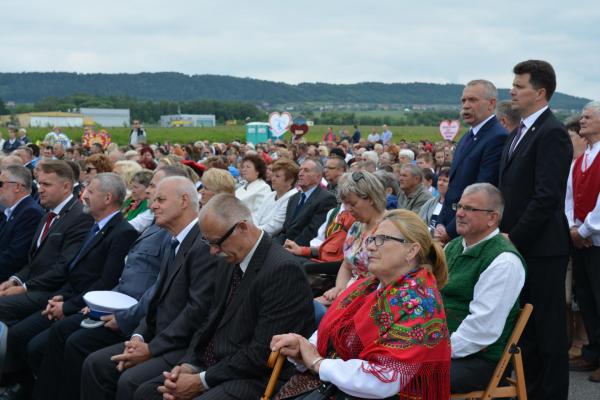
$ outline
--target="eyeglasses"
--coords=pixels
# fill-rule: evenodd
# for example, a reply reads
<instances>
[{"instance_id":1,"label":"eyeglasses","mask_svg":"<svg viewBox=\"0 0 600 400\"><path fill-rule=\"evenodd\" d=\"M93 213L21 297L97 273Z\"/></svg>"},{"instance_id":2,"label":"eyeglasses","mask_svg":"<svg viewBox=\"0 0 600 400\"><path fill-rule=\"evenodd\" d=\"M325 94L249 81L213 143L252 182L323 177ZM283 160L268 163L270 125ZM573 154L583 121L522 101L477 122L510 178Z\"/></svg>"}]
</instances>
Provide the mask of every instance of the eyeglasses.
<instances>
[{"instance_id":1,"label":"eyeglasses","mask_svg":"<svg viewBox=\"0 0 600 400\"><path fill-rule=\"evenodd\" d=\"M93 167L88 167L85 169L86 173L90 173L93 170L97 170L97 168Z\"/></svg>"},{"instance_id":2,"label":"eyeglasses","mask_svg":"<svg viewBox=\"0 0 600 400\"><path fill-rule=\"evenodd\" d=\"M363 179L366 179L363 172L361 171L357 171L359 172L353 172L352 174L352 178L355 183L356 183Z\"/></svg>"},{"instance_id":3,"label":"eyeglasses","mask_svg":"<svg viewBox=\"0 0 600 400\"><path fill-rule=\"evenodd\" d=\"M212 242L207 239L204 236L202 239L204 242L210 246L221 247L221 246L233 233L239 224L245 221L241 221L234 224L221 238L216 241Z\"/></svg>"},{"instance_id":4,"label":"eyeglasses","mask_svg":"<svg viewBox=\"0 0 600 400\"><path fill-rule=\"evenodd\" d=\"M494 212L494 210L486 209L481 209L466 205L463 205L459 203L455 203L453 204L452 205L452 209L455 211L463 210L466 212Z\"/></svg>"},{"instance_id":5,"label":"eyeglasses","mask_svg":"<svg viewBox=\"0 0 600 400\"><path fill-rule=\"evenodd\" d=\"M0 181L0 188L2 188L3 187L5 183L9 183L22 185L25 186L24 184L20 182L10 181Z\"/></svg>"},{"instance_id":6,"label":"eyeglasses","mask_svg":"<svg viewBox=\"0 0 600 400\"><path fill-rule=\"evenodd\" d=\"M394 237L386 235L377 235L373 236L369 236L366 240L366 244L368 245L375 244L375 246L379 247L383 245L386 241L396 241L402 243L409 243L406 239Z\"/></svg>"}]
</instances>

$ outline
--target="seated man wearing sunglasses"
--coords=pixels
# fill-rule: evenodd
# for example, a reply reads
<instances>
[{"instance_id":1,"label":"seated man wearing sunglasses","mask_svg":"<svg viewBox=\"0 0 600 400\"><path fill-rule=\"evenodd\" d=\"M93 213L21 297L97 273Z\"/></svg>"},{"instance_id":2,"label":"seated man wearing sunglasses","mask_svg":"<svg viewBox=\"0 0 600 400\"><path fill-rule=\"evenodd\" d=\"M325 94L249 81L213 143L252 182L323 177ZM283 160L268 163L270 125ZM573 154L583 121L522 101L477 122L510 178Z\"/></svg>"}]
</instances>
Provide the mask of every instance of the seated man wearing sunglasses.
<instances>
[{"instance_id":1,"label":"seated man wearing sunglasses","mask_svg":"<svg viewBox=\"0 0 600 400\"><path fill-rule=\"evenodd\" d=\"M461 235L450 242L445 248L449 274L448 283L441 291L446 311L448 327L451 334L452 359L451 366L451 393L460 393L484 389L490 379L499 360L519 314L519 306L518 297L524 284L525 276L524 261L514 246L498 230L504 206L502 196L497 188L487 183L478 183L469 186L465 189L459 203L455 204L457 232Z\"/></svg>"}]
</instances>

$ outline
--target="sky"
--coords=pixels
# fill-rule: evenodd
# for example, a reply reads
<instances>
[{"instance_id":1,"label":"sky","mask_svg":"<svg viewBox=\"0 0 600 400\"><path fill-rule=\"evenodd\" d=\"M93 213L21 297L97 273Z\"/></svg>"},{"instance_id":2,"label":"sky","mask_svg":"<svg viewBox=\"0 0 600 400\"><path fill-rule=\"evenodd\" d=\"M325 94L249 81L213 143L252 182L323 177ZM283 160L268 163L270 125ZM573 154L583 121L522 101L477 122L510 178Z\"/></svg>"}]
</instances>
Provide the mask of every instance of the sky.
<instances>
[{"instance_id":1,"label":"sky","mask_svg":"<svg viewBox=\"0 0 600 400\"><path fill-rule=\"evenodd\" d=\"M510 87L513 75L511 71L514 64L527 59L544 59L553 65L557 73L558 91L600 101L600 6L592 0L535 2L531 1L416 1L294 0L141 1L135 0L71 1L55 0L51 2L20 0L3 3L0 27L0 72L53 71L88 73L128 73L173 71L191 75L202 74L230 75L291 83L310 82L343 83L372 82L406 82L465 83L472 79L489 79L502 89Z\"/></svg>"}]
</instances>

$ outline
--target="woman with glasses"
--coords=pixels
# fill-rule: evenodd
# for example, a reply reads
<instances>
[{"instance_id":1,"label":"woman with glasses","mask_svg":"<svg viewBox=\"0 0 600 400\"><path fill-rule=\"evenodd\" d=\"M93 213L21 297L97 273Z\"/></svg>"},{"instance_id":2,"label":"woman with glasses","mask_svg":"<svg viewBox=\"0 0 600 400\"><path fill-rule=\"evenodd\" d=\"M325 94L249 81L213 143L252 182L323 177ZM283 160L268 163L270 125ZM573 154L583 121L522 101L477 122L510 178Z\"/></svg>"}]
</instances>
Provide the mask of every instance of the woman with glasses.
<instances>
[{"instance_id":1,"label":"woman with glasses","mask_svg":"<svg viewBox=\"0 0 600 400\"><path fill-rule=\"evenodd\" d=\"M386 195L382 184L376 176L368 172L361 171L346 174L340 179L338 188L341 199L344 203L346 208L356 220L348 232L343 246L344 260L338 272L335 286L316 299L320 304L330 305L345 288L357 279L368 275L368 256L366 246L366 239L374 232L386 209Z\"/></svg>"},{"instance_id":2,"label":"woman with glasses","mask_svg":"<svg viewBox=\"0 0 600 400\"><path fill-rule=\"evenodd\" d=\"M113 172L113 163L106 155L102 154L93 154L85 159L84 178L84 186L87 186L89 183L97 174L107 172Z\"/></svg>"},{"instance_id":3,"label":"woman with glasses","mask_svg":"<svg viewBox=\"0 0 600 400\"><path fill-rule=\"evenodd\" d=\"M282 389L280 397L298 396L300 400L324 382L332 394L343 394L360 398L449 399L450 357L450 344L444 309L439 290L447 282L447 268L444 252L440 245L432 240L427 227L417 215L407 210L395 210L387 213L375 231L366 238L371 276L358 280L335 300L320 323L318 330L308 340L297 334L274 335L271 344L272 351L279 351L294 362L303 375L294 377Z\"/></svg>"}]
</instances>

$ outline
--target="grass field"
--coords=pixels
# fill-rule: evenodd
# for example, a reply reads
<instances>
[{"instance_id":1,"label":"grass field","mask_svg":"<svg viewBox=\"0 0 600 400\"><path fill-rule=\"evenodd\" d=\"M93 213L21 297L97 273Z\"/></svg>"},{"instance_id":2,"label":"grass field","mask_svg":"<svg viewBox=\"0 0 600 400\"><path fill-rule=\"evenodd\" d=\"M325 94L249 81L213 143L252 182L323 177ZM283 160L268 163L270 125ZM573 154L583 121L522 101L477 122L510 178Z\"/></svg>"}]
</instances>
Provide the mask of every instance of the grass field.
<instances>
[{"instance_id":1,"label":"grass field","mask_svg":"<svg viewBox=\"0 0 600 400\"><path fill-rule=\"evenodd\" d=\"M208 140L212 142L230 142L236 140L245 140L245 126L219 126L211 128L178 128L146 127L150 142L190 143L199 140ZM442 140L437 127L421 126L391 126L390 128L394 134L392 141L396 142L402 139L414 142L421 140L427 140L438 141ZM113 142L120 144L127 144L130 128L107 128ZM328 126L312 126L309 131L306 138L308 142L318 142L326 131ZM48 128L28 128L28 135L33 141L42 140L46 133L51 130ZM81 141L82 128L66 128L62 130L74 141ZM371 126L359 126L362 136L366 138L371 129ZM352 134L352 126L332 126L336 133L345 128ZM290 139L290 134L286 133L283 137L284 141ZM0 129L3 133L3 137L6 138L6 129ZM381 127L375 127L381 132Z\"/></svg>"}]
</instances>

